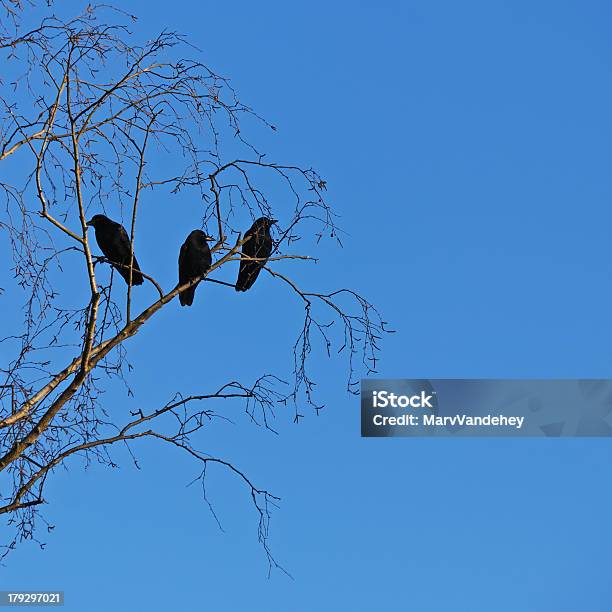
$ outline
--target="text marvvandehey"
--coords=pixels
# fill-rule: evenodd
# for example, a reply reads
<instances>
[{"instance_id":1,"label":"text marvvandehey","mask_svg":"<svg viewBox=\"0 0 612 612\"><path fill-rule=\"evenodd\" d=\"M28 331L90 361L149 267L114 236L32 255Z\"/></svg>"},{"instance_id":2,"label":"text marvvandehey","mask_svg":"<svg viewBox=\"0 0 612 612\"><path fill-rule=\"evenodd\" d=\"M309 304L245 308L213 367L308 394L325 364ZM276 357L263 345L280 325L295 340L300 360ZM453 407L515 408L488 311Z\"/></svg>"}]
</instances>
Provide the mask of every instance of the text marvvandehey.
<instances>
[{"instance_id":1,"label":"text marvvandehey","mask_svg":"<svg viewBox=\"0 0 612 612\"><path fill-rule=\"evenodd\" d=\"M419 416L412 414L404 414L397 416L385 416L377 413L373 418L373 424L376 426L417 426L421 425L426 426L467 427L513 427L517 429L521 429L523 425L525 417L521 416L489 415L475 416L460 414L449 416L442 416L431 414L426 414Z\"/></svg>"}]
</instances>

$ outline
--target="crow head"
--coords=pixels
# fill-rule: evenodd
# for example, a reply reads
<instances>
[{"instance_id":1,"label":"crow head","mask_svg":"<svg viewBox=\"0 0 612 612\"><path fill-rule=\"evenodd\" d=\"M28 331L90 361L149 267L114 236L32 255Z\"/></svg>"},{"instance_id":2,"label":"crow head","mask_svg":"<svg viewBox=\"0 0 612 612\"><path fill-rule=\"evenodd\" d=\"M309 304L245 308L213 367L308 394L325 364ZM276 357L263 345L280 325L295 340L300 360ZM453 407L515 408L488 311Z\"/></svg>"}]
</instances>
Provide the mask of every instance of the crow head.
<instances>
[{"instance_id":1,"label":"crow head","mask_svg":"<svg viewBox=\"0 0 612 612\"><path fill-rule=\"evenodd\" d=\"M189 234L188 240L194 243L198 244L202 244L207 242L211 242L215 241L215 238L207 234L201 230L194 230Z\"/></svg>"},{"instance_id":2,"label":"crow head","mask_svg":"<svg viewBox=\"0 0 612 612\"><path fill-rule=\"evenodd\" d=\"M90 226L95 228L102 227L111 223L111 220L107 217L101 214L97 214L88 221L85 225Z\"/></svg>"},{"instance_id":3,"label":"crow head","mask_svg":"<svg viewBox=\"0 0 612 612\"><path fill-rule=\"evenodd\" d=\"M255 226L269 230L272 225L277 223L277 220L275 219L270 218L266 217L262 217L258 219L257 219L255 223Z\"/></svg>"}]
</instances>

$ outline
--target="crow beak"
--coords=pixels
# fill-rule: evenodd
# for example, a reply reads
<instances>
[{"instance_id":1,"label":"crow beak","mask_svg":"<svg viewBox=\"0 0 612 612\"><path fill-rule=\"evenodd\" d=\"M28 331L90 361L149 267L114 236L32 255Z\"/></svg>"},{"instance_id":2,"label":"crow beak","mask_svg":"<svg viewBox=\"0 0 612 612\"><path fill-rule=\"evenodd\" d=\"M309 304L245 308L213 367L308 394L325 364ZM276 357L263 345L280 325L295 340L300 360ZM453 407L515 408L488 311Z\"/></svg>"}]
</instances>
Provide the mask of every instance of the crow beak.
<instances>
[{"instance_id":1,"label":"crow beak","mask_svg":"<svg viewBox=\"0 0 612 612\"><path fill-rule=\"evenodd\" d=\"M87 220L86 225L88 227L93 227L93 222L92 224L93 219L88 221Z\"/></svg>"},{"instance_id":2,"label":"crow beak","mask_svg":"<svg viewBox=\"0 0 612 612\"><path fill-rule=\"evenodd\" d=\"M270 221L270 225L276 224L279 222L275 219L271 219Z\"/></svg>"}]
</instances>

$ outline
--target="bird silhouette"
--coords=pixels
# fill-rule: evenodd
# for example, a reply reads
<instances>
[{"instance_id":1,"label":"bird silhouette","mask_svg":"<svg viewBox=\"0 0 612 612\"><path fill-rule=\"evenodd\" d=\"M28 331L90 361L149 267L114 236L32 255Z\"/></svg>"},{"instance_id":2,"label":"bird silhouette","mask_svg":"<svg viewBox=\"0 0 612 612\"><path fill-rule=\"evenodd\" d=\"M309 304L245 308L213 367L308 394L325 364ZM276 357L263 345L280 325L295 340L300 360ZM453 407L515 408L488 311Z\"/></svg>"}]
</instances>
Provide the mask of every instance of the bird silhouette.
<instances>
[{"instance_id":1,"label":"bird silhouette","mask_svg":"<svg viewBox=\"0 0 612 612\"><path fill-rule=\"evenodd\" d=\"M235 287L235 291L246 291L251 288L265 264L267 259L271 255L273 248L273 243L269 228L277 221L266 217L261 217L255 221L251 227L245 234L245 238L250 238L242 245L242 256L238 278ZM261 261L251 261L245 258L261 258Z\"/></svg>"},{"instance_id":2,"label":"bird silhouette","mask_svg":"<svg viewBox=\"0 0 612 612\"><path fill-rule=\"evenodd\" d=\"M179 285L182 285L196 278L200 277L208 271L212 262L211 252L208 244L208 240L213 240L202 231L196 229L190 233L181 247L178 260L179 268ZM198 282L179 293L179 301L182 306L191 306L193 302Z\"/></svg>"},{"instance_id":3,"label":"bird silhouette","mask_svg":"<svg viewBox=\"0 0 612 612\"><path fill-rule=\"evenodd\" d=\"M95 231L96 241L101 250L104 255L121 275L128 285L130 281L130 269L129 265L130 253L130 239L124 227L118 223L101 214L97 214L91 220L87 222L87 226L94 227ZM143 284L143 277L136 259L135 255L132 256L132 285L139 285Z\"/></svg>"}]
</instances>

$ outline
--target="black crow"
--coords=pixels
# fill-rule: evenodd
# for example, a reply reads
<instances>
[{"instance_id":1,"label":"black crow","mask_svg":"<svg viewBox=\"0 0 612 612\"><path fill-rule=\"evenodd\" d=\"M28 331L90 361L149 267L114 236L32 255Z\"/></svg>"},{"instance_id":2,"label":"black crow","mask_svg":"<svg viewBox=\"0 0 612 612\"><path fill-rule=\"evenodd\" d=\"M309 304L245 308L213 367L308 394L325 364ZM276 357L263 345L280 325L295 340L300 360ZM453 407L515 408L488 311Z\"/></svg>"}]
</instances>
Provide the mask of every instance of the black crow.
<instances>
[{"instance_id":1,"label":"black crow","mask_svg":"<svg viewBox=\"0 0 612 612\"><path fill-rule=\"evenodd\" d=\"M239 274L235 287L236 291L246 291L251 288L265 264L267 259L271 255L273 248L273 242L270 233L270 228L277 220L261 217L255 221L251 227L245 234L245 238L250 237L250 239L243 244L242 251L243 256L263 259L260 261L250 261L246 259L241 259Z\"/></svg>"},{"instance_id":2,"label":"black crow","mask_svg":"<svg viewBox=\"0 0 612 612\"><path fill-rule=\"evenodd\" d=\"M118 271L128 284L130 279L129 259L130 253L130 239L124 227L120 224L115 222L103 215L97 214L86 224L95 228L95 234L97 243L104 255ZM133 256L132 263L132 285L139 285L143 284L143 277L135 256Z\"/></svg>"},{"instance_id":3,"label":"black crow","mask_svg":"<svg viewBox=\"0 0 612 612\"><path fill-rule=\"evenodd\" d=\"M212 261L211 253L207 240L213 240L200 230L193 230L186 239L181 248L178 261L179 265L179 285L183 285L193 279L201 276L207 272L211 265ZM179 293L179 301L182 306L192 306L196 288L198 283L197 283Z\"/></svg>"}]
</instances>

